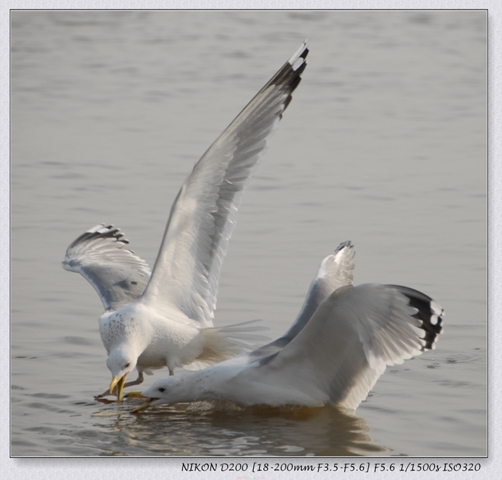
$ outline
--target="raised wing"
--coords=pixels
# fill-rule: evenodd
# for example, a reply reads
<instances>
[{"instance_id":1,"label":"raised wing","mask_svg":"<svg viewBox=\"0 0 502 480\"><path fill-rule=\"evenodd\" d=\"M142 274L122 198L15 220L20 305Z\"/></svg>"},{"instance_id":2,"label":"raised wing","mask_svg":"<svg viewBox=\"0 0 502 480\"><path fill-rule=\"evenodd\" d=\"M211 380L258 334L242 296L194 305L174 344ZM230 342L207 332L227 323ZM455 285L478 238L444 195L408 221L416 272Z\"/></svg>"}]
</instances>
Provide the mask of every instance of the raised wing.
<instances>
[{"instance_id":1,"label":"raised wing","mask_svg":"<svg viewBox=\"0 0 502 480\"><path fill-rule=\"evenodd\" d=\"M286 388L304 392L326 403L355 409L367 395L387 366L401 363L405 360L432 348L442 328L442 308L429 297L418 291L405 287L387 285L367 284L355 287L347 286L337 290L321 304L308 323L292 341L276 354L261 359L255 368L245 369L241 375L251 375L270 385L282 385Z\"/></svg>"},{"instance_id":2,"label":"raised wing","mask_svg":"<svg viewBox=\"0 0 502 480\"><path fill-rule=\"evenodd\" d=\"M305 43L258 93L200 159L183 185L173 205L164 236L151 278L143 297L144 303L171 302L192 319L200 321L203 326L211 326L215 307L221 266L227 251L228 243L236 223L237 212L244 190L259 159L265 152L268 137L273 132L292 98L292 93L301 81L300 76L306 66L307 47Z\"/></svg>"},{"instance_id":3,"label":"raised wing","mask_svg":"<svg viewBox=\"0 0 502 480\"><path fill-rule=\"evenodd\" d=\"M68 247L62 266L67 270L80 273L88 280L98 293L106 310L114 310L138 300L144 292L150 276L150 271L147 263L126 247L129 243L120 229L110 225L99 224L90 229L80 236Z\"/></svg>"},{"instance_id":4,"label":"raised wing","mask_svg":"<svg viewBox=\"0 0 502 480\"><path fill-rule=\"evenodd\" d=\"M307 295L301 310L297 318L292 326L284 336L291 339L295 337L307 323L323 301L336 290L344 285L353 285L353 275L354 265L353 261L355 254L353 246L349 240L340 244L332 255L327 256L322 262L314 279L311 284Z\"/></svg>"},{"instance_id":5,"label":"raised wing","mask_svg":"<svg viewBox=\"0 0 502 480\"><path fill-rule=\"evenodd\" d=\"M349 240L340 244L332 255L327 256L321 263L315 277L312 281L308 292L302 307L298 316L288 331L282 336L276 340L242 356L247 356L247 363L275 354L283 348L303 329L322 302L337 289L343 286L353 284L353 275L354 265L353 261L355 254L352 243ZM243 359L239 359L240 364Z\"/></svg>"}]
</instances>

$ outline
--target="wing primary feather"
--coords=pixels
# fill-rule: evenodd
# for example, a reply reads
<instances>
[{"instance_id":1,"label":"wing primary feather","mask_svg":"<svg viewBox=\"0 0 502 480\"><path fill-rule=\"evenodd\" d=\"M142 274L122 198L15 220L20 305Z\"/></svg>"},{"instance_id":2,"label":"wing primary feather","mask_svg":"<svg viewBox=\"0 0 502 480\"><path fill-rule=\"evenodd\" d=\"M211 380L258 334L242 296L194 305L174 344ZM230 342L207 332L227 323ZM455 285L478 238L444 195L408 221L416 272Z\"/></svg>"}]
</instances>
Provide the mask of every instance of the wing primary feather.
<instances>
[{"instance_id":1,"label":"wing primary feather","mask_svg":"<svg viewBox=\"0 0 502 480\"><path fill-rule=\"evenodd\" d=\"M90 282L99 295L105 310L115 310L140 298L148 282L150 271L147 263L127 248L129 242L119 228L108 224L99 224L86 231L70 244L61 266L67 270L79 273Z\"/></svg>"},{"instance_id":2,"label":"wing primary feather","mask_svg":"<svg viewBox=\"0 0 502 480\"><path fill-rule=\"evenodd\" d=\"M310 392L313 401L355 409L365 398L387 366L401 363L405 360L433 348L438 336L442 332L443 310L436 302L426 295L411 288L393 285L366 284L356 287L348 285L337 289L321 303L309 321L294 338L288 341L284 337L247 355L247 359L256 361L241 373L243 381L256 381L271 388L286 388L293 392ZM269 356L255 357L260 351Z\"/></svg>"},{"instance_id":3,"label":"wing primary feather","mask_svg":"<svg viewBox=\"0 0 502 480\"><path fill-rule=\"evenodd\" d=\"M420 327L424 332L424 344L421 351L434 349L438 338L438 335L442 333L443 327L442 327L444 311L442 307L430 297L421 292L411 288L397 285L387 285L388 287L396 289L408 299L409 306L418 310L412 316L422 321Z\"/></svg>"}]
</instances>

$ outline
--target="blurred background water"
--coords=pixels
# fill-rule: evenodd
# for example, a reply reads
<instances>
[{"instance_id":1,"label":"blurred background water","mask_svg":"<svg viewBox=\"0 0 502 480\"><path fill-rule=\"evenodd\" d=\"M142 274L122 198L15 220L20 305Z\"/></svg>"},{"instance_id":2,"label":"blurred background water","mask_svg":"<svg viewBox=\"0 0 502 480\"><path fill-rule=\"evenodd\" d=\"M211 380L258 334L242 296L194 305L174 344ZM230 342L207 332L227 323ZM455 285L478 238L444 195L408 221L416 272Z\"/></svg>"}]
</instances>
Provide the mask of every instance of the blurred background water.
<instances>
[{"instance_id":1,"label":"blurred background water","mask_svg":"<svg viewBox=\"0 0 502 480\"><path fill-rule=\"evenodd\" d=\"M487 454L486 429L486 277L486 68L487 28L485 11L421 11L13 11L11 17L11 452L12 456L233 455L366 455L481 456ZM341 241L352 240L357 248L355 281L402 284L424 291L446 308L445 329L436 350L387 370L354 416L333 409L272 411L216 411L176 406L154 409L138 417L129 414L130 405L104 405L93 400L111 381L96 322L103 309L98 296L82 277L65 272L60 265L69 242L100 221L113 223L125 231L134 251L153 265L171 203L195 161L306 37L311 50L302 82L244 199L221 277L215 324L222 325L260 318L270 327L272 338L284 332L296 316L317 266ZM145 385L167 374L159 370Z\"/></svg>"}]
</instances>

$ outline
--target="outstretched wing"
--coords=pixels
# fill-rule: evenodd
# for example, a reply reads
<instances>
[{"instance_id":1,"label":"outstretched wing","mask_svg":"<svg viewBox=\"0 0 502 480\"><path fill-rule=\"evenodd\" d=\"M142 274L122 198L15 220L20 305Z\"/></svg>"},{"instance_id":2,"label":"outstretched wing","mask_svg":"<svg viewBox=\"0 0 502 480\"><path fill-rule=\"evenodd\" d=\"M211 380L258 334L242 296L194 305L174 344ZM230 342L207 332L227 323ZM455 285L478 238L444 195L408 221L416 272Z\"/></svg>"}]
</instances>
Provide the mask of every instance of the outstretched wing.
<instances>
[{"instance_id":1,"label":"outstretched wing","mask_svg":"<svg viewBox=\"0 0 502 480\"><path fill-rule=\"evenodd\" d=\"M276 354L263 358L257 362L256 367L244 370L242 375L251 375L264 383L277 386L282 385L289 390L304 392L323 403L334 404L354 410L367 395L387 366L400 363L433 347L442 329L442 308L429 297L418 291L405 287L389 285L367 284L357 287L347 286L337 290L321 304L308 323L292 341Z\"/></svg>"},{"instance_id":2,"label":"outstretched wing","mask_svg":"<svg viewBox=\"0 0 502 480\"><path fill-rule=\"evenodd\" d=\"M150 271L147 263L126 247L129 243L120 229L110 225L100 224L90 229L80 236L68 247L62 266L67 270L80 273L88 280L98 293L106 310L114 310L131 303L138 299L143 294L150 276Z\"/></svg>"},{"instance_id":3,"label":"outstretched wing","mask_svg":"<svg viewBox=\"0 0 502 480\"><path fill-rule=\"evenodd\" d=\"M164 236L151 278L143 297L144 303L171 302L192 319L197 320L204 326L211 326L215 307L221 266L226 253L230 237L236 223L237 212L244 190L259 159L265 152L268 137L273 132L292 98L292 93L301 81L300 77L306 66L307 48L305 43L258 93L212 145L197 163L178 194L172 208Z\"/></svg>"}]
</instances>

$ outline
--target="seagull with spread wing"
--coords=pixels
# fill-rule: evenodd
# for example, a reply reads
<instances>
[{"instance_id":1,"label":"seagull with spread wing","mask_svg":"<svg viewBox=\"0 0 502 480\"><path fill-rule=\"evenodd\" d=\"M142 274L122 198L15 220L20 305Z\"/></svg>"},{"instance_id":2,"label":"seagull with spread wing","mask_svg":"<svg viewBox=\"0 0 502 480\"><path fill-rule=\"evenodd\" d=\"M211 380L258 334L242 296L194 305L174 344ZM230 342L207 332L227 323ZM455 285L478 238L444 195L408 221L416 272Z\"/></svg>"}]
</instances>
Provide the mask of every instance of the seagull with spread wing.
<instances>
[{"instance_id":1,"label":"seagull with spread wing","mask_svg":"<svg viewBox=\"0 0 502 480\"><path fill-rule=\"evenodd\" d=\"M107 365L113 375L109 389L103 396L117 391L117 401L121 401L123 388L142 383L143 373L166 366L171 376L175 369L197 361L212 363L236 356L248 342L260 338L255 332L261 328L253 322L218 328L212 327L221 267L236 220L242 196L260 157L265 153L268 139L275 129L289 103L305 69L308 50L305 42L298 50L255 96L198 161L182 186L173 204L158 255L151 273L147 264L126 247L128 243L121 231L111 225L97 225L80 236L68 247L63 264L64 269L82 274L98 292L105 309L99 320L101 338L108 353ZM135 367L139 374L137 380L125 383L126 377Z\"/></svg>"},{"instance_id":2,"label":"seagull with spread wing","mask_svg":"<svg viewBox=\"0 0 502 480\"><path fill-rule=\"evenodd\" d=\"M351 242L343 242L334 253L323 260L312 283L300 313L290 329L280 338L255 350L198 371L159 380L140 394L149 400L132 411L136 414L151 405L201 401L230 401L240 406L263 405L275 407L290 405L313 407L332 405L354 410L366 397L388 365L401 364L405 360L434 348L438 335L442 332L443 310L439 304L426 295L416 290L404 286L373 284L353 285L354 252Z\"/></svg>"}]
</instances>

